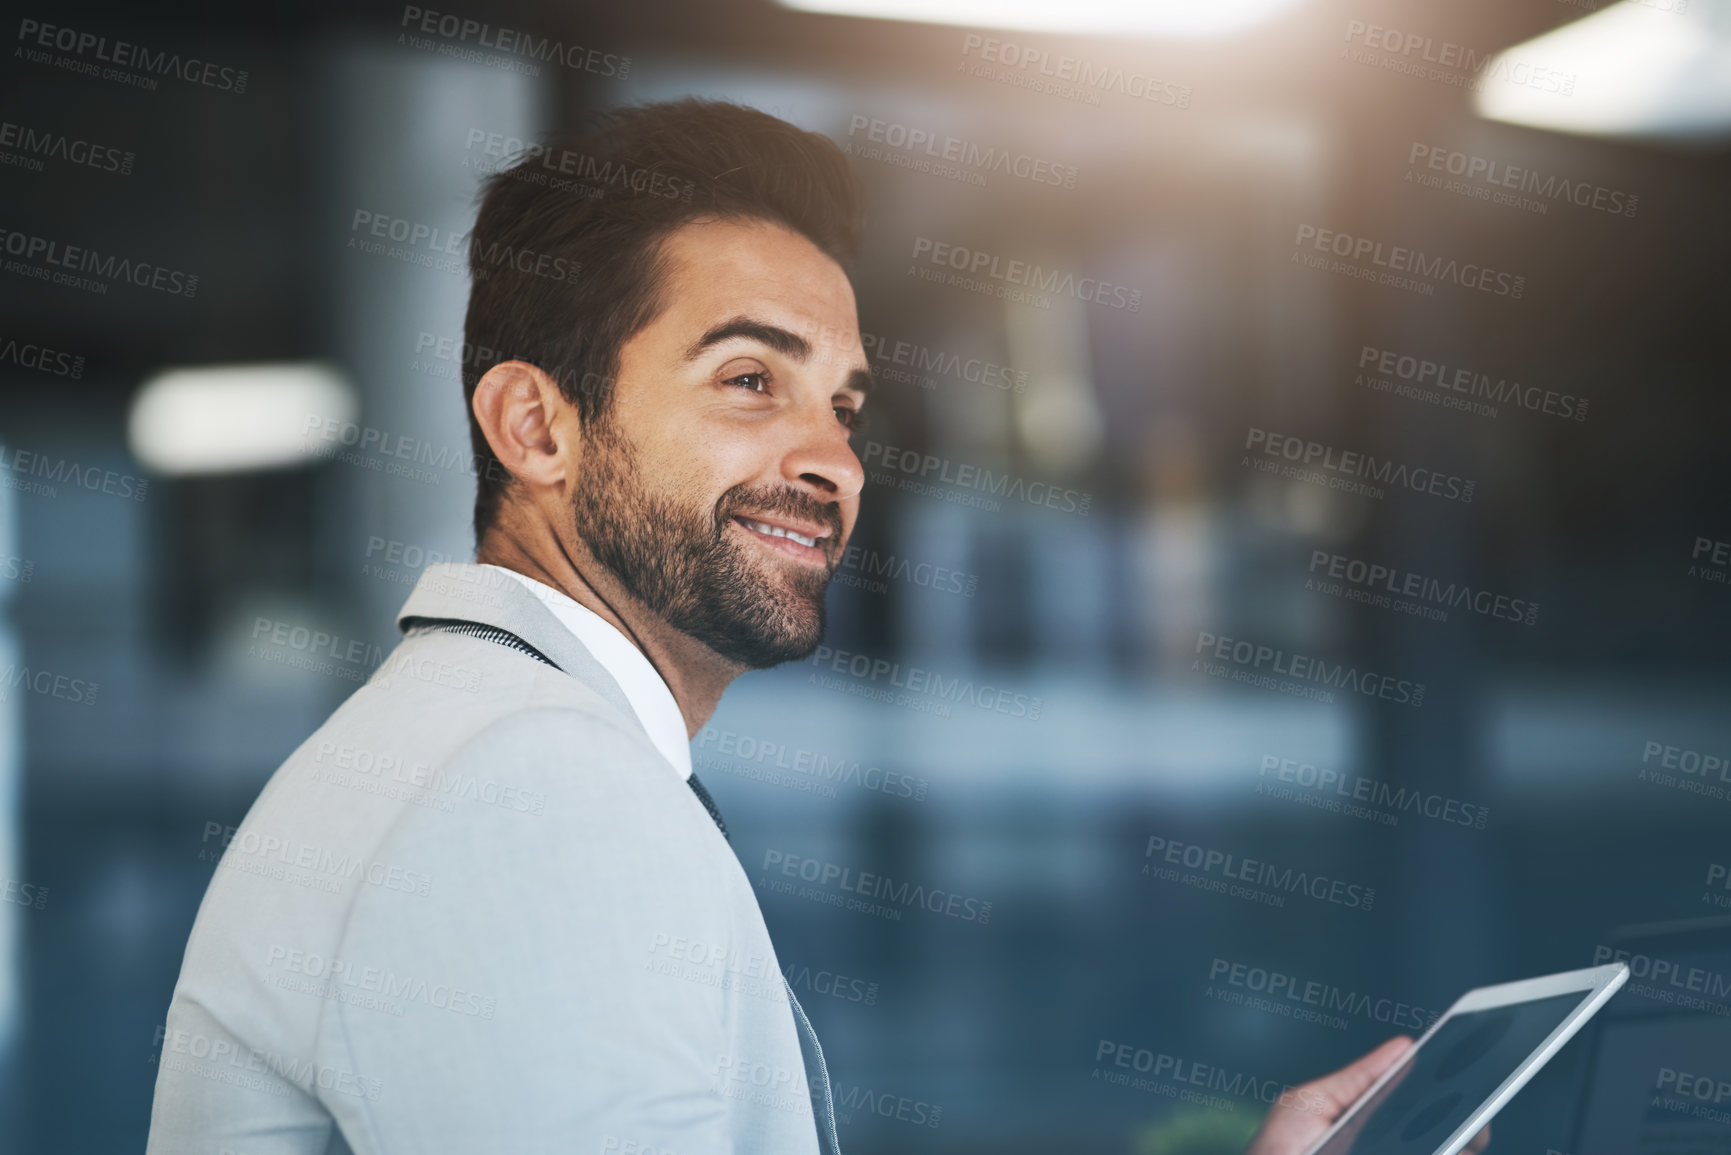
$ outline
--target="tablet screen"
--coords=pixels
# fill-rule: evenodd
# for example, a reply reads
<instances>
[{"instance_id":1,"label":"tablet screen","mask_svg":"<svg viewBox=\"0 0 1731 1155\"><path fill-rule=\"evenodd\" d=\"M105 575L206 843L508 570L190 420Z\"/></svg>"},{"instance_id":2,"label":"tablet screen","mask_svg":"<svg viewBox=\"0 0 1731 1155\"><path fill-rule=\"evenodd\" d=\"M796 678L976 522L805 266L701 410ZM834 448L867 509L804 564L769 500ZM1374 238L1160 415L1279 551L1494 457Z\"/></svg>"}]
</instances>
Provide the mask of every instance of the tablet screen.
<instances>
[{"instance_id":1,"label":"tablet screen","mask_svg":"<svg viewBox=\"0 0 1731 1155\"><path fill-rule=\"evenodd\" d=\"M1432 1155L1497 1089L1592 992L1582 991L1496 1008L1450 1016L1397 1073L1326 1143L1315 1155Z\"/></svg>"}]
</instances>

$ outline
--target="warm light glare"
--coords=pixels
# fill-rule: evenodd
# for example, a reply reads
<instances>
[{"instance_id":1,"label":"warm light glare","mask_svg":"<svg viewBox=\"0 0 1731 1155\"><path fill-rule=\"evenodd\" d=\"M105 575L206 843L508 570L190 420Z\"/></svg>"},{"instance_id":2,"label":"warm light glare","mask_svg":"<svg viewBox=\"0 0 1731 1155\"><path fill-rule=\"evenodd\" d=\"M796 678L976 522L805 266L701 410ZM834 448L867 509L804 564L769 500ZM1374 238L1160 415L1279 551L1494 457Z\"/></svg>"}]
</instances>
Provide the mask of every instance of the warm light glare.
<instances>
[{"instance_id":1,"label":"warm light glare","mask_svg":"<svg viewBox=\"0 0 1731 1155\"><path fill-rule=\"evenodd\" d=\"M1591 135L1668 138L1716 137L1731 133L1731 0L1625 0L1502 53L1487 65L1477 98L1477 111L1487 118L1541 128ZM1521 78L1536 75L1535 69L1565 77L1568 85L1522 83Z\"/></svg>"},{"instance_id":2,"label":"warm light glare","mask_svg":"<svg viewBox=\"0 0 1731 1155\"><path fill-rule=\"evenodd\" d=\"M163 474L201 474L260 470L298 464L308 460L320 440L308 434L328 420L351 422L359 409L352 387L335 369L318 363L228 365L166 370L147 380L134 399L127 427L131 452L146 467Z\"/></svg>"},{"instance_id":3,"label":"warm light glare","mask_svg":"<svg viewBox=\"0 0 1731 1155\"><path fill-rule=\"evenodd\" d=\"M1068 0L1059 4L1048 0L781 0L784 6L805 11L870 18L1059 34L1197 39L1225 37L1259 24L1295 6L1301 0L1212 0L1208 3L1168 0Z\"/></svg>"}]
</instances>

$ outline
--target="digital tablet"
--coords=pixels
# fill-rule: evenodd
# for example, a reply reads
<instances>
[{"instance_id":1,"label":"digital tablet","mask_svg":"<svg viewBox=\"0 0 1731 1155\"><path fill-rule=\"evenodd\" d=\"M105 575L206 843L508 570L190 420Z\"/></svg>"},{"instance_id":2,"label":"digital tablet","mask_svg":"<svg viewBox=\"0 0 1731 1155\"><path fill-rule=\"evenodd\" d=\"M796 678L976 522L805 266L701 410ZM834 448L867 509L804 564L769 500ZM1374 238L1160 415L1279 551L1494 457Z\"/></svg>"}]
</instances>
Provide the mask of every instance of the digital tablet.
<instances>
[{"instance_id":1,"label":"digital tablet","mask_svg":"<svg viewBox=\"0 0 1731 1155\"><path fill-rule=\"evenodd\" d=\"M1460 997L1404 1057L1365 1092L1305 1155L1455 1155L1628 979L1628 966L1618 963L1475 989Z\"/></svg>"}]
</instances>

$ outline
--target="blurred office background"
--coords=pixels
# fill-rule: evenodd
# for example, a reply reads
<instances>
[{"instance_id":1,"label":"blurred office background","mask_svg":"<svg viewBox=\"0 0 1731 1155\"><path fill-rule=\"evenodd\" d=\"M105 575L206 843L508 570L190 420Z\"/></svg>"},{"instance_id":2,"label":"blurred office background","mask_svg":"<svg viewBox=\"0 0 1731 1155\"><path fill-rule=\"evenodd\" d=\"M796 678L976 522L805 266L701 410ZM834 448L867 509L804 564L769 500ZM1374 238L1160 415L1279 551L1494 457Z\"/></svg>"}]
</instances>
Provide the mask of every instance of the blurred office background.
<instances>
[{"instance_id":1,"label":"blurred office background","mask_svg":"<svg viewBox=\"0 0 1731 1155\"><path fill-rule=\"evenodd\" d=\"M869 201L866 249L853 278L881 387L858 445L871 470L853 564L831 592L831 649L1009 692L1004 711L927 693L873 701L896 680L805 664L747 676L731 689L695 754L754 882L797 855L991 904L989 920L905 907L896 920L758 887L779 954L826 1044L851 1151L1220 1151L1246 1136L1266 1105L1243 1083L1203 1104L1111 1081L1117 1055L1145 1050L1271 1086L1314 1078L1407 1026L1376 1006L1440 1010L1466 987L1596 963L1621 927L1724 914L1731 825L1731 628L1730 175L1723 125L1724 4L1295 2L1145 7L1141 29L1081 25L1089 5L1051 4L1047 29L905 23L741 1L471 5L491 37L391 4L45 6L25 15L3 75L0 468L0 876L13 886L0 910L0 1149L81 1154L142 1149L163 1016L218 841L273 771L394 643L393 615L428 560L469 559L472 487L456 360L468 282L456 271L480 176L510 147L612 104L694 95L743 101L850 146ZM1142 873L1179 843L1375 890L1370 907L1287 892L1280 906ZM1394 484L1379 498L1263 471L1287 436L1473 482L1471 502ZM1496 1151L1569 1150L1585 1073L1575 1045L1502 1115ZM1424 686L1421 703L1230 680L1237 641ZM1347 597L1356 562L1491 595L1424 614ZM1346 991L1359 1007L1316 1022L1250 1005L1253 969ZM161 267L180 281L55 284L38 240ZM46 25L215 63L194 80L108 65ZM993 260L1093 279L1031 303L994 296ZM303 670L268 635L281 622L371 656ZM1305 264L1353 259L1376 275L1397 246L1438 260L1414 288ZM1521 386L1488 413L1441 403L1458 370ZM498 28L559 42L578 66L536 58ZM1612 68L1598 38L1540 39L1597 20L1615 40ZM1015 481L997 497L953 480L983 468ZM941 281L957 249L984 290ZM932 490L898 487L914 452ZM1383 798L1348 812L1340 784Z\"/></svg>"}]
</instances>

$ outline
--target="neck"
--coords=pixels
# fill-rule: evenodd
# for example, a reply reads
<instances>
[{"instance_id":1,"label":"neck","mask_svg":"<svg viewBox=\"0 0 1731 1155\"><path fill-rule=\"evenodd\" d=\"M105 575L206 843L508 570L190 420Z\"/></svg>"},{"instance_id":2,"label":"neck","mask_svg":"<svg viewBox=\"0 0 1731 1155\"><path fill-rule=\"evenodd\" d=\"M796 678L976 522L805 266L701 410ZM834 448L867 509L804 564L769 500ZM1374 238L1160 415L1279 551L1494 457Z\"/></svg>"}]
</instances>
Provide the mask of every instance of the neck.
<instances>
[{"instance_id":1,"label":"neck","mask_svg":"<svg viewBox=\"0 0 1731 1155\"><path fill-rule=\"evenodd\" d=\"M643 653L672 692L684 720L689 738L694 738L713 715L727 686L747 669L670 626L622 588L616 579L581 547L570 549L545 525L526 530L521 524L490 529L477 549L477 563L499 565L559 590L615 627ZM515 520L502 510L501 521Z\"/></svg>"}]
</instances>

